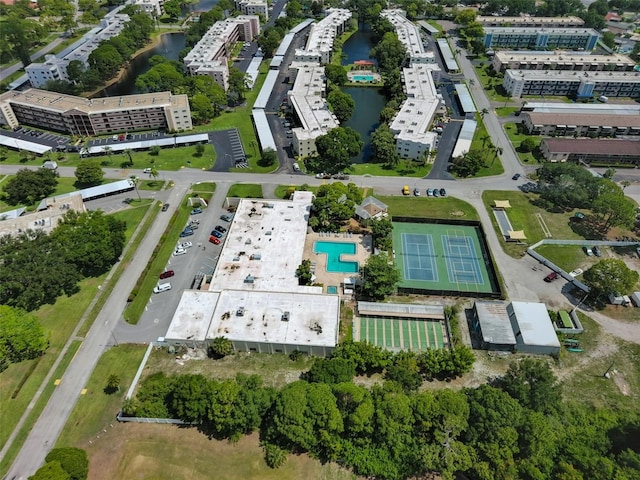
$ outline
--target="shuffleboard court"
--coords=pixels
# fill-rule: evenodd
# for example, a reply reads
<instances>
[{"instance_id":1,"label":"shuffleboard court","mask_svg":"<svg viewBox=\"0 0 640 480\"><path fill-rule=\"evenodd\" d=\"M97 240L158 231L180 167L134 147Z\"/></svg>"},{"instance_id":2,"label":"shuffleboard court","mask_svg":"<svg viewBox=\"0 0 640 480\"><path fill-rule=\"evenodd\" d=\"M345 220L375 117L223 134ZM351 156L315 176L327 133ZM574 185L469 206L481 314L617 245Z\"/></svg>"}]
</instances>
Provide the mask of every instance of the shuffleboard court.
<instances>
[{"instance_id":1,"label":"shuffleboard court","mask_svg":"<svg viewBox=\"0 0 640 480\"><path fill-rule=\"evenodd\" d=\"M395 260L402 277L398 287L413 291L464 292L491 293L500 292L487 250L482 248L480 228L472 225L456 225L444 223L413 223L402 221L393 223L393 242L395 254Z\"/></svg>"},{"instance_id":2,"label":"shuffleboard court","mask_svg":"<svg viewBox=\"0 0 640 480\"><path fill-rule=\"evenodd\" d=\"M423 320L392 317L377 317L361 316L360 321L360 328L357 329L359 337L356 341L365 341L389 350L404 350L423 351L429 349L441 349L446 347L443 323L439 321Z\"/></svg>"}]
</instances>

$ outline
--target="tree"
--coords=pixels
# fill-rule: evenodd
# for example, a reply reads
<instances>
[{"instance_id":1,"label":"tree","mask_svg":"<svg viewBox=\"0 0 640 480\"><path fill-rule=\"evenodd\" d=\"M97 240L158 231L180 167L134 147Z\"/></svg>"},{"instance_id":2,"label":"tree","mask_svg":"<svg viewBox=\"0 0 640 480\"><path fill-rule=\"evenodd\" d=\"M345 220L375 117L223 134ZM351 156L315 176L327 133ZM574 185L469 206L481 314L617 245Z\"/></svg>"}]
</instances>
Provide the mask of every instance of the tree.
<instances>
[{"instance_id":1,"label":"tree","mask_svg":"<svg viewBox=\"0 0 640 480\"><path fill-rule=\"evenodd\" d=\"M59 462L63 470L67 472L72 480L83 480L87 479L89 462L86 451L78 448L65 447L52 449L45 458L45 462Z\"/></svg>"},{"instance_id":2,"label":"tree","mask_svg":"<svg viewBox=\"0 0 640 480\"><path fill-rule=\"evenodd\" d=\"M328 64L325 67L325 74L328 80L334 84L340 86L344 85L348 80L347 71L342 65Z\"/></svg>"},{"instance_id":3,"label":"tree","mask_svg":"<svg viewBox=\"0 0 640 480\"><path fill-rule=\"evenodd\" d=\"M459 12L455 17L454 21L461 25L467 25L475 21L477 16L477 12L473 9L469 8L470 9L464 9Z\"/></svg>"},{"instance_id":4,"label":"tree","mask_svg":"<svg viewBox=\"0 0 640 480\"><path fill-rule=\"evenodd\" d=\"M384 73L401 67L405 60L407 53L405 45L399 40L397 34L394 32L386 32L383 37L382 40L371 49L370 55L378 60L379 67Z\"/></svg>"},{"instance_id":5,"label":"tree","mask_svg":"<svg viewBox=\"0 0 640 480\"><path fill-rule=\"evenodd\" d=\"M262 51L266 57L272 57L274 52L278 47L282 39L282 37L277 29L267 27L263 33L258 40L258 44Z\"/></svg>"},{"instance_id":6,"label":"tree","mask_svg":"<svg viewBox=\"0 0 640 480\"><path fill-rule=\"evenodd\" d=\"M373 133L371 137L372 161L383 163L391 167L396 166L400 159L399 155L396 148L396 142L394 134L386 124L381 124Z\"/></svg>"},{"instance_id":7,"label":"tree","mask_svg":"<svg viewBox=\"0 0 640 480\"><path fill-rule=\"evenodd\" d=\"M200 143L195 146L195 155L198 157L202 157L205 151L205 145Z\"/></svg>"},{"instance_id":8,"label":"tree","mask_svg":"<svg viewBox=\"0 0 640 480\"><path fill-rule=\"evenodd\" d=\"M104 389L105 393L109 394L109 395L119 391L120 389L120 377L114 374L112 374L107 378L107 382Z\"/></svg>"},{"instance_id":9,"label":"tree","mask_svg":"<svg viewBox=\"0 0 640 480\"><path fill-rule=\"evenodd\" d=\"M31 169L20 169L16 175L8 180L3 188L6 202L11 205L16 205L21 204L32 205L50 195L54 192L58 182L58 175L55 171L47 169L29 170Z\"/></svg>"},{"instance_id":10,"label":"tree","mask_svg":"<svg viewBox=\"0 0 640 480\"><path fill-rule=\"evenodd\" d=\"M388 251L392 246L392 240L391 236L393 229L393 225L391 221L386 218L379 218L371 221L369 227L371 228L374 247L379 249Z\"/></svg>"},{"instance_id":11,"label":"tree","mask_svg":"<svg viewBox=\"0 0 640 480\"><path fill-rule=\"evenodd\" d=\"M336 384L353 381L352 380L356 372L354 363L349 360L341 358L333 358L329 359L319 358L315 360L310 370L304 376L306 380L312 383Z\"/></svg>"},{"instance_id":12,"label":"tree","mask_svg":"<svg viewBox=\"0 0 640 480\"><path fill-rule=\"evenodd\" d=\"M348 219L352 217L355 211L355 205L361 203L362 199L362 194L356 185L352 183L345 185L339 182L320 186L316 192L316 196L312 203L312 217L310 218L309 225L318 231L337 231Z\"/></svg>"},{"instance_id":13,"label":"tree","mask_svg":"<svg viewBox=\"0 0 640 480\"><path fill-rule=\"evenodd\" d=\"M271 148L265 148L262 153L260 160L260 165L265 166L274 166L277 162L277 155L276 151Z\"/></svg>"},{"instance_id":14,"label":"tree","mask_svg":"<svg viewBox=\"0 0 640 480\"><path fill-rule=\"evenodd\" d=\"M77 179L77 183L79 187L84 188L99 185L103 182L104 172L102 169L98 160L82 160L75 170L75 175Z\"/></svg>"},{"instance_id":15,"label":"tree","mask_svg":"<svg viewBox=\"0 0 640 480\"><path fill-rule=\"evenodd\" d=\"M245 72L241 71L236 67L231 67L229 70L229 91L236 99L238 103L242 103L245 98L245 93L249 90L248 83L249 79Z\"/></svg>"},{"instance_id":16,"label":"tree","mask_svg":"<svg viewBox=\"0 0 640 480\"><path fill-rule=\"evenodd\" d=\"M333 111L340 123L346 122L351 116L355 107L355 103L353 99L349 94L341 92L341 91L337 89L332 91L327 95L327 100Z\"/></svg>"},{"instance_id":17,"label":"tree","mask_svg":"<svg viewBox=\"0 0 640 480\"><path fill-rule=\"evenodd\" d=\"M181 0L167 0L163 5L163 9L166 14L173 20L177 20L181 15Z\"/></svg>"},{"instance_id":18,"label":"tree","mask_svg":"<svg viewBox=\"0 0 640 480\"><path fill-rule=\"evenodd\" d=\"M454 158L451 167L451 171L458 176L463 177L474 176L485 164L482 151L477 149L475 150L471 150L467 152L461 157Z\"/></svg>"},{"instance_id":19,"label":"tree","mask_svg":"<svg viewBox=\"0 0 640 480\"><path fill-rule=\"evenodd\" d=\"M43 354L48 345L48 339L47 334L34 315L27 312L19 308L15 308L7 305L0 305L0 356L7 360L6 362L16 363L25 360L36 358Z\"/></svg>"},{"instance_id":20,"label":"tree","mask_svg":"<svg viewBox=\"0 0 640 480\"><path fill-rule=\"evenodd\" d=\"M88 62L92 69L98 72L98 73L102 81L109 79L115 75L124 61L121 55L113 45L101 43L96 49L92 51L88 58Z\"/></svg>"},{"instance_id":21,"label":"tree","mask_svg":"<svg viewBox=\"0 0 640 480\"><path fill-rule=\"evenodd\" d=\"M233 351L233 346L232 341L224 337L220 336L213 339L209 349L210 352L214 357L219 358L230 355Z\"/></svg>"},{"instance_id":22,"label":"tree","mask_svg":"<svg viewBox=\"0 0 640 480\"><path fill-rule=\"evenodd\" d=\"M153 156L157 156L159 155L161 151L161 147L157 145L154 145L150 147L149 151L149 155Z\"/></svg>"},{"instance_id":23,"label":"tree","mask_svg":"<svg viewBox=\"0 0 640 480\"><path fill-rule=\"evenodd\" d=\"M318 155L310 160L310 165L314 171L323 172L334 174L345 170L350 164L351 158L359 154L363 145L359 133L349 127L338 127L330 130L327 134L319 136L315 141Z\"/></svg>"},{"instance_id":24,"label":"tree","mask_svg":"<svg viewBox=\"0 0 640 480\"><path fill-rule=\"evenodd\" d=\"M209 122L214 116L214 110L213 106L210 101L205 95L201 94L196 94L190 99L191 111L192 117L196 123L201 124Z\"/></svg>"},{"instance_id":25,"label":"tree","mask_svg":"<svg viewBox=\"0 0 640 480\"><path fill-rule=\"evenodd\" d=\"M25 67L31 63L29 50L39 42L41 38L45 37L45 29L36 22L30 19L20 18L16 14L12 14L7 17L5 22L3 22L2 35L10 49L13 55L19 58Z\"/></svg>"},{"instance_id":26,"label":"tree","mask_svg":"<svg viewBox=\"0 0 640 480\"><path fill-rule=\"evenodd\" d=\"M370 256L366 263L362 268L362 292L365 296L373 299L380 300L395 292L396 283L400 280L400 275L392 261L386 254L379 254Z\"/></svg>"},{"instance_id":27,"label":"tree","mask_svg":"<svg viewBox=\"0 0 640 480\"><path fill-rule=\"evenodd\" d=\"M561 388L547 362L529 358L525 358L516 363L512 363L506 374L497 381L497 386L508 393L523 406L542 413L552 413L556 411L561 401Z\"/></svg>"},{"instance_id":28,"label":"tree","mask_svg":"<svg viewBox=\"0 0 640 480\"><path fill-rule=\"evenodd\" d=\"M311 285L312 281L311 261L307 259L304 259L301 264L297 267L296 271L296 275L298 279L299 285Z\"/></svg>"},{"instance_id":29,"label":"tree","mask_svg":"<svg viewBox=\"0 0 640 480\"><path fill-rule=\"evenodd\" d=\"M616 44L615 43L615 36L616 35L611 32L607 31L602 33L602 43L606 45L608 47L612 49L614 49Z\"/></svg>"},{"instance_id":30,"label":"tree","mask_svg":"<svg viewBox=\"0 0 640 480\"><path fill-rule=\"evenodd\" d=\"M602 229L606 232L613 227L623 227L632 228L636 217L636 205L630 200L624 196L623 192L619 187L615 186L616 190L599 195L593 203L593 211L601 215L604 222Z\"/></svg>"},{"instance_id":31,"label":"tree","mask_svg":"<svg viewBox=\"0 0 640 480\"><path fill-rule=\"evenodd\" d=\"M386 379L397 382L406 391L414 391L418 389L422 383L422 379L416 355L412 352L405 352L403 351L396 354L391 364L386 368L385 375Z\"/></svg>"},{"instance_id":32,"label":"tree","mask_svg":"<svg viewBox=\"0 0 640 480\"><path fill-rule=\"evenodd\" d=\"M530 137L526 137L521 143L519 149L521 152L526 153L534 151L538 146L538 142L534 139Z\"/></svg>"},{"instance_id":33,"label":"tree","mask_svg":"<svg viewBox=\"0 0 640 480\"><path fill-rule=\"evenodd\" d=\"M47 463L38 469L35 474L29 477L29 480L71 480L71 476L64 470L59 462L54 461Z\"/></svg>"},{"instance_id":34,"label":"tree","mask_svg":"<svg viewBox=\"0 0 640 480\"><path fill-rule=\"evenodd\" d=\"M282 467L286 463L287 459L287 452L283 449L276 445L269 443L263 442L262 446L264 451L265 459L266 464L271 468L276 469Z\"/></svg>"},{"instance_id":35,"label":"tree","mask_svg":"<svg viewBox=\"0 0 640 480\"><path fill-rule=\"evenodd\" d=\"M606 297L610 295L616 295L628 293L634 286L638 282L639 276L638 272L628 268L624 261L617 259L605 259L598 262L584 272L583 281L590 289L590 293L598 298Z\"/></svg>"}]
</instances>

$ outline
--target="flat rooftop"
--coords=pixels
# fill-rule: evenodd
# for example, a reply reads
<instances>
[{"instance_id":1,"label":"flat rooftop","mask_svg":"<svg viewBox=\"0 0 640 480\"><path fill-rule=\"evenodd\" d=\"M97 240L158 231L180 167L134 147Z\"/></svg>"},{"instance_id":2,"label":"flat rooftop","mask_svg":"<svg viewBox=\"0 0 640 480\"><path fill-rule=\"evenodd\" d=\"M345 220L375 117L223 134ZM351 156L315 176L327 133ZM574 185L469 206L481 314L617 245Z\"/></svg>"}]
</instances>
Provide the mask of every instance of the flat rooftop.
<instances>
[{"instance_id":1,"label":"flat rooftop","mask_svg":"<svg viewBox=\"0 0 640 480\"><path fill-rule=\"evenodd\" d=\"M182 294L181 298L168 330L164 337L167 339L188 340L196 342L203 342L206 337L216 305L220 296L220 292L185 290ZM162 281L158 283L170 283L170 280Z\"/></svg>"},{"instance_id":2,"label":"flat rooftop","mask_svg":"<svg viewBox=\"0 0 640 480\"><path fill-rule=\"evenodd\" d=\"M399 9L388 9L381 12L381 16L388 19L394 27L396 31L399 40L405 46L410 57L416 55L424 54L424 48L420 32L420 28L405 17L405 12Z\"/></svg>"},{"instance_id":3,"label":"flat rooftop","mask_svg":"<svg viewBox=\"0 0 640 480\"><path fill-rule=\"evenodd\" d=\"M598 64L622 66L635 66L635 62L629 57L623 54L615 53L608 55L602 55L592 54L587 51L564 51L560 50L552 51L532 51L502 50L495 52L495 57L502 63L507 63L511 61L526 62L549 62L565 64Z\"/></svg>"},{"instance_id":4,"label":"flat rooftop","mask_svg":"<svg viewBox=\"0 0 640 480\"><path fill-rule=\"evenodd\" d=\"M293 344L334 347L337 342L340 300L338 295L330 295L294 292L254 291L238 290L225 290L221 292L205 338L211 339L222 336L234 341ZM242 306L242 315L237 314ZM284 321L286 311L288 321Z\"/></svg>"},{"instance_id":5,"label":"flat rooftop","mask_svg":"<svg viewBox=\"0 0 640 480\"><path fill-rule=\"evenodd\" d=\"M400 317L420 318L423 319L444 320L444 305L414 304L386 303L358 301L358 313L362 315Z\"/></svg>"},{"instance_id":6,"label":"flat rooftop","mask_svg":"<svg viewBox=\"0 0 640 480\"><path fill-rule=\"evenodd\" d=\"M546 138L542 141L546 143L548 151L553 153L594 154L605 154L624 156L622 155L636 156L640 156L640 142L636 140L608 139L590 139L586 138L582 139L562 138Z\"/></svg>"},{"instance_id":7,"label":"flat rooftop","mask_svg":"<svg viewBox=\"0 0 640 480\"><path fill-rule=\"evenodd\" d=\"M555 125L588 126L631 127L635 127L640 128L640 116L628 115L616 115L605 111L600 113L592 112L582 114L570 113L540 113L535 111L533 112L522 112L524 118L528 117L533 125Z\"/></svg>"},{"instance_id":8,"label":"flat rooftop","mask_svg":"<svg viewBox=\"0 0 640 480\"><path fill-rule=\"evenodd\" d=\"M297 278L294 273L302 261L305 240L312 199L312 192L296 192L293 200L261 200L241 199L225 240L210 286L211 291L227 289L248 290L264 290L274 292L299 290Z\"/></svg>"},{"instance_id":9,"label":"flat rooftop","mask_svg":"<svg viewBox=\"0 0 640 480\"><path fill-rule=\"evenodd\" d=\"M595 72L572 71L544 70L524 70L508 69L505 73L505 78L510 77L516 79L530 81L563 81L570 82L572 81L579 82L580 80L598 82L623 82L636 83L640 82L640 72L621 72L605 71Z\"/></svg>"},{"instance_id":10,"label":"flat rooftop","mask_svg":"<svg viewBox=\"0 0 640 480\"><path fill-rule=\"evenodd\" d=\"M477 16L475 20L483 25L492 24L505 24L517 26L518 25L533 25L537 24L552 25L574 25L578 26L584 24L584 20L576 16L558 17L543 17L521 16L501 16L497 17L493 16Z\"/></svg>"},{"instance_id":11,"label":"flat rooftop","mask_svg":"<svg viewBox=\"0 0 640 480\"><path fill-rule=\"evenodd\" d=\"M512 323L515 330L517 324L524 344L532 345L561 347L553 325L549 316L545 303L529 302L518 302L514 301L508 306L512 320L514 315L517 323Z\"/></svg>"},{"instance_id":12,"label":"flat rooftop","mask_svg":"<svg viewBox=\"0 0 640 480\"><path fill-rule=\"evenodd\" d=\"M311 52L329 51L333 49L333 44L338 28L342 26L352 15L348 9L331 8L326 11L328 15L317 23L312 25L309 34L304 51Z\"/></svg>"},{"instance_id":13,"label":"flat rooftop","mask_svg":"<svg viewBox=\"0 0 640 480\"><path fill-rule=\"evenodd\" d=\"M614 103L604 104L600 103L594 104L585 103L585 104L580 103L570 104L562 102L527 102L527 110L532 109L536 113L564 113L587 114L594 114L598 115L603 114L626 115L640 115L640 104L636 103L628 104Z\"/></svg>"},{"instance_id":14,"label":"flat rooftop","mask_svg":"<svg viewBox=\"0 0 640 480\"><path fill-rule=\"evenodd\" d=\"M572 36L579 35L588 35L599 36L599 33L595 29L589 28L550 28L528 27L505 27L499 26L497 27L484 27L485 35L505 34L528 35L534 36L543 34L556 36L561 35L563 36L568 35Z\"/></svg>"},{"instance_id":15,"label":"flat rooftop","mask_svg":"<svg viewBox=\"0 0 640 480\"><path fill-rule=\"evenodd\" d=\"M329 110L328 105L322 95L325 89L326 81L324 67L318 66L301 66L298 70L293 88L288 94L289 100L303 127L294 129L298 138L302 138L309 134L313 138L325 133L329 130L340 125L333 113ZM297 66L305 62L296 62Z\"/></svg>"},{"instance_id":16,"label":"flat rooftop","mask_svg":"<svg viewBox=\"0 0 640 480\"><path fill-rule=\"evenodd\" d=\"M507 310L507 305L505 302L485 301L475 301L475 308L480 325L484 342L487 343L502 345L516 345L516 340Z\"/></svg>"},{"instance_id":17,"label":"flat rooftop","mask_svg":"<svg viewBox=\"0 0 640 480\"><path fill-rule=\"evenodd\" d=\"M93 99L63 94L45 90L31 88L24 91L8 91L0 96L0 102L7 101L32 107L37 107L47 110L62 112L66 112L70 110L77 110L88 114L147 108L162 108L167 106L188 108L189 105L187 95L174 95L170 92L161 92L108 97Z\"/></svg>"}]
</instances>

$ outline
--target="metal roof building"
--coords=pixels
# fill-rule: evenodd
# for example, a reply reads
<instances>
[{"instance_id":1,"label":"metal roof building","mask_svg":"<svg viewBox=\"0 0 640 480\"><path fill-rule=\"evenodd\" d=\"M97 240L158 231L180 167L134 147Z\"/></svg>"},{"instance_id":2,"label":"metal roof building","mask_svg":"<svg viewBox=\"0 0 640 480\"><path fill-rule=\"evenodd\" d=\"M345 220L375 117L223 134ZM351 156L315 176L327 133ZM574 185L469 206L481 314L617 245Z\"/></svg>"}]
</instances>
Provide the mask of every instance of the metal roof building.
<instances>
[{"instance_id":1,"label":"metal roof building","mask_svg":"<svg viewBox=\"0 0 640 480\"><path fill-rule=\"evenodd\" d=\"M477 109L472 98L469 90L466 84L455 84L455 88L457 95L458 100L464 113L473 113L477 112Z\"/></svg>"},{"instance_id":2,"label":"metal roof building","mask_svg":"<svg viewBox=\"0 0 640 480\"><path fill-rule=\"evenodd\" d=\"M270 70L268 73L256 100L253 107L255 109L265 109L268 102L276 82L279 74L278 70Z\"/></svg>"},{"instance_id":3,"label":"metal roof building","mask_svg":"<svg viewBox=\"0 0 640 480\"><path fill-rule=\"evenodd\" d=\"M421 20L417 22L429 35L435 35L439 33L440 31L435 27L431 25L428 22Z\"/></svg>"},{"instance_id":4,"label":"metal roof building","mask_svg":"<svg viewBox=\"0 0 640 480\"><path fill-rule=\"evenodd\" d=\"M310 25L314 23L314 19L307 19L302 22L295 27L290 30L290 32L295 34L299 33L303 30Z\"/></svg>"},{"instance_id":5,"label":"metal roof building","mask_svg":"<svg viewBox=\"0 0 640 480\"><path fill-rule=\"evenodd\" d=\"M457 62L449 44L446 38L437 38L436 42L441 53L446 68L448 72L457 72L459 69Z\"/></svg>"},{"instance_id":6,"label":"metal roof building","mask_svg":"<svg viewBox=\"0 0 640 480\"><path fill-rule=\"evenodd\" d=\"M358 301L358 315L396 317L419 319L423 319L444 320L444 305L410 304L382 303L374 302Z\"/></svg>"},{"instance_id":7,"label":"metal roof building","mask_svg":"<svg viewBox=\"0 0 640 480\"><path fill-rule=\"evenodd\" d=\"M507 311L505 302L487 301L476 301L473 308L472 315L472 324L473 330L481 337L482 348L489 350L511 351L515 348L516 340Z\"/></svg>"},{"instance_id":8,"label":"metal roof building","mask_svg":"<svg viewBox=\"0 0 640 480\"><path fill-rule=\"evenodd\" d=\"M517 343L516 348L518 352L537 354L558 355L560 351L560 344L552 322L549 316L545 303L524 302L514 301L507 308Z\"/></svg>"},{"instance_id":9,"label":"metal roof building","mask_svg":"<svg viewBox=\"0 0 640 480\"><path fill-rule=\"evenodd\" d=\"M260 145L261 150L270 149L276 152L277 148L265 113L264 109L253 109L252 114Z\"/></svg>"},{"instance_id":10,"label":"metal roof building","mask_svg":"<svg viewBox=\"0 0 640 480\"><path fill-rule=\"evenodd\" d=\"M108 144L91 146L87 149L81 150L81 154L98 155L105 154L108 152L113 153L118 152L122 152L126 150L140 150L149 149L154 146L167 147L178 145L182 146L190 144L208 143L209 139L208 134L203 134L185 135L176 137L170 136L150 140L127 142L126 141Z\"/></svg>"},{"instance_id":11,"label":"metal roof building","mask_svg":"<svg viewBox=\"0 0 640 480\"><path fill-rule=\"evenodd\" d=\"M470 150L470 149L477 125L477 121L473 119L465 119L462 126L452 153L452 158L454 158L462 156Z\"/></svg>"},{"instance_id":12,"label":"metal roof building","mask_svg":"<svg viewBox=\"0 0 640 480\"><path fill-rule=\"evenodd\" d=\"M274 57L279 56L284 56L288 50L294 38L296 33L291 30L290 32L285 35L278 48L274 54Z\"/></svg>"},{"instance_id":13,"label":"metal roof building","mask_svg":"<svg viewBox=\"0 0 640 480\"><path fill-rule=\"evenodd\" d=\"M3 134L0 134L0 145L4 146L11 149L18 150L25 150L40 155L44 153L49 152L53 149L51 146L41 144L7 136Z\"/></svg>"}]
</instances>

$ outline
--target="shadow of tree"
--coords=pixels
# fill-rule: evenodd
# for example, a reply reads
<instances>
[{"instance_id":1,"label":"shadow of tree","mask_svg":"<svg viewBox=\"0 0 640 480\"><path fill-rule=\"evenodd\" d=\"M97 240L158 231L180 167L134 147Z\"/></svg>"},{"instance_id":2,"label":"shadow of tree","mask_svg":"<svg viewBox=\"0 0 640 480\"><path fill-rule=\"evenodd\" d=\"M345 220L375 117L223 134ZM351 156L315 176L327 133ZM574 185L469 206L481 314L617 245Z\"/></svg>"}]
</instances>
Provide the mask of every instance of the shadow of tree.
<instances>
[{"instance_id":1,"label":"shadow of tree","mask_svg":"<svg viewBox=\"0 0 640 480\"><path fill-rule=\"evenodd\" d=\"M588 240L600 240L605 239L606 235L602 228L602 224L595 215L586 215L582 220L575 217L570 218L569 225L572 230L579 235Z\"/></svg>"}]
</instances>

